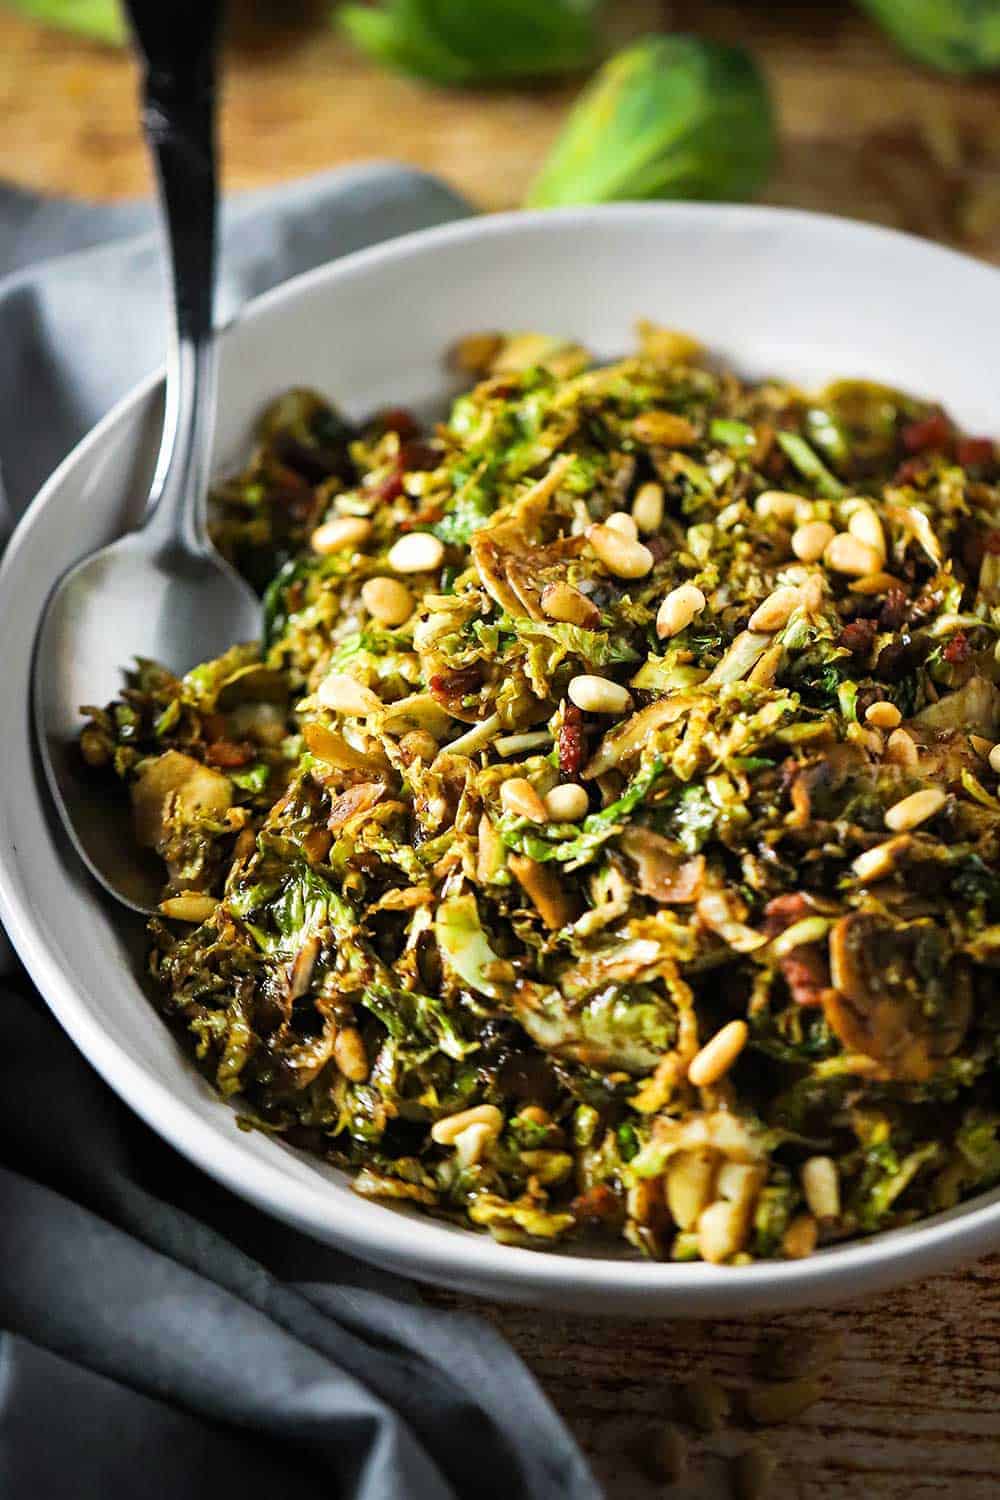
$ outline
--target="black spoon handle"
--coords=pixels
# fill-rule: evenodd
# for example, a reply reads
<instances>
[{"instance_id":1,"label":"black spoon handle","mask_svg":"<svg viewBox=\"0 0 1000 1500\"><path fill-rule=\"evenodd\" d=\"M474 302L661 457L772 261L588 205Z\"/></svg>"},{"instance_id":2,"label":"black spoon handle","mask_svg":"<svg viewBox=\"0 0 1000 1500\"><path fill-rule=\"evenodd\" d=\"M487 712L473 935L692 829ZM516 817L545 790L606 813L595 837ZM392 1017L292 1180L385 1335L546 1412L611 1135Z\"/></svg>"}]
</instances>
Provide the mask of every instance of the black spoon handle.
<instances>
[{"instance_id":1,"label":"black spoon handle","mask_svg":"<svg viewBox=\"0 0 1000 1500\"><path fill-rule=\"evenodd\" d=\"M223 8L222 0L124 0L137 47L144 61L143 126L160 180L175 292L178 337L199 343L211 333L216 249L217 189L215 138L216 50Z\"/></svg>"}]
</instances>

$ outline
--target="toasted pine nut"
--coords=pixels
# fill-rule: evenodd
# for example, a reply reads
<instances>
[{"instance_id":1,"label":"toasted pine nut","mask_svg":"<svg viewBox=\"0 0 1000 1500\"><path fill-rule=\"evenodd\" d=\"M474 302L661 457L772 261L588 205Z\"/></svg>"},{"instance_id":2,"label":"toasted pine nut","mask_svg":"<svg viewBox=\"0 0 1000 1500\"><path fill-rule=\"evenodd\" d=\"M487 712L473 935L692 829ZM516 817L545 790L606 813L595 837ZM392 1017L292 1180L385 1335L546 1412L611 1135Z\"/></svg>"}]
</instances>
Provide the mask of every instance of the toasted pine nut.
<instances>
[{"instance_id":1,"label":"toasted pine nut","mask_svg":"<svg viewBox=\"0 0 1000 1500\"><path fill-rule=\"evenodd\" d=\"M536 823L545 823L549 821L549 814L544 802L529 780L522 777L514 777L502 783L500 790L500 800L505 810L515 816L527 819Z\"/></svg>"},{"instance_id":2,"label":"toasted pine nut","mask_svg":"<svg viewBox=\"0 0 1000 1500\"><path fill-rule=\"evenodd\" d=\"M749 1035L747 1024L742 1020L734 1020L722 1027L699 1051L690 1063L688 1070L688 1081L697 1087L706 1087L718 1081L729 1069L745 1046Z\"/></svg>"},{"instance_id":3,"label":"toasted pine nut","mask_svg":"<svg viewBox=\"0 0 1000 1500\"><path fill-rule=\"evenodd\" d=\"M431 1128L431 1138L435 1143L446 1146L453 1145L459 1135L470 1126L476 1124L485 1124L496 1135L500 1134L504 1121L503 1113L495 1106L486 1104L464 1110L438 1120Z\"/></svg>"},{"instance_id":4,"label":"toasted pine nut","mask_svg":"<svg viewBox=\"0 0 1000 1500\"><path fill-rule=\"evenodd\" d=\"M335 712L351 716L364 716L382 707L381 701L375 693L347 673L332 671L322 680L316 691L316 697L321 705Z\"/></svg>"},{"instance_id":5,"label":"toasted pine nut","mask_svg":"<svg viewBox=\"0 0 1000 1500\"><path fill-rule=\"evenodd\" d=\"M581 674L571 679L568 688L568 696L575 706L586 712L605 714L622 714L629 708L632 700L626 689L609 679L593 674Z\"/></svg>"},{"instance_id":6,"label":"toasted pine nut","mask_svg":"<svg viewBox=\"0 0 1000 1500\"><path fill-rule=\"evenodd\" d=\"M726 1161L719 1170L716 1182L716 1191L719 1197L745 1210L749 1211L763 1183L766 1171L755 1165Z\"/></svg>"},{"instance_id":7,"label":"toasted pine nut","mask_svg":"<svg viewBox=\"0 0 1000 1500\"><path fill-rule=\"evenodd\" d=\"M842 532L834 535L824 550L823 559L827 567L836 572L853 577L865 577L880 571L883 559L877 551L849 533Z\"/></svg>"},{"instance_id":8,"label":"toasted pine nut","mask_svg":"<svg viewBox=\"0 0 1000 1500\"><path fill-rule=\"evenodd\" d=\"M690 583L685 583L674 589L665 597L659 608L656 619L656 632L660 639L672 637L687 627L706 607L706 597L700 588Z\"/></svg>"},{"instance_id":9,"label":"toasted pine nut","mask_svg":"<svg viewBox=\"0 0 1000 1500\"><path fill-rule=\"evenodd\" d=\"M517 1118L540 1127L545 1127L552 1124L552 1118L548 1111L538 1105L529 1105L519 1110Z\"/></svg>"},{"instance_id":10,"label":"toasted pine nut","mask_svg":"<svg viewBox=\"0 0 1000 1500\"><path fill-rule=\"evenodd\" d=\"M969 734L969 743L977 755L988 761L991 752L995 747L993 741L977 734Z\"/></svg>"},{"instance_id":11,"label":"toasted pine nut","mask_svg":"<svg viewBox=\"0 0 1000 1500\"><path fill-rule=\"evenodd\" d=\"M666 1199L668 1208L679 1229L688 1230L696 1224L699 1216L712 1199L717 1157L713 1151L703 1149L680 1151L670 1160L666 1176Z\"/></svg>"},{"instance_id":12,"label":"toasted pine nut","mask_svg":"<svg viewBox=\"0 0 1000 1500\"><path fill-rule=\"evenodd\" d=\"M801 1169L802 1188L811 1213L819 1220L838 1218L840 1213L840 1186L838 1169L832 1157L816 1155L806 1160Z\"/></svg>"},{"instance_id":13,"label":"toasted pine nut","mask_svg":"<svg viewBox=\"0 0 1000 1500\"><path fill-rule=\"evenodd\" d=\"M177 920L200 925L212 916L219 904L217 899L206 895L194 893L183 893L166 899L159 904L159 910L167 917Z\"/></svg>"},{"instance_id":14,"label":"toasted pine nut","mask_svg":"<svg viewBox=\"0 0 1000 1500\"><path fill-rule=\"evenodd\" d=\"M890 733L886 746L885 759L906 769L912 770L918 768L919 758L916 743L906 729L898 728Z\"/></svg>"},{"instance_id":15,"label":"toasted pine nut","mask_svg":"<svg viewBox=\"0 0 1000 1500\"><path fill-rule=\"evenodd\" d=\"M754 503L754 508L757 515L763 518L772 518L781 522L790 523L794 521L802 506L809 503L804 496L788 492L774 491L766 491L757 497Z\"/></svg>"},{"instance_id":16,"label":"toasted pine nut","mask_svg":"<svg viewBox=\"0 0 1000 1500\"><path fill-rule=\"evenodd\" d=\"M823 1383L815 1377L803 1377L799 1379L779 1382L759 1383L750 1387L746 1394L746 1410L752 1421L759 1425L770 1425L795 1419L822 1398L824 1391ZM807 1235L804 1231L802 1237L804 1242Z\"/></svg>"},{"instance_id":17,"label":"toasted pine nut","mask_svg":"<svg viewBox=\"0 0 1000 1500\"><path fill-rule=\"evenodd\" d=\"M874 882L888 877L896 869L899 856L909 847L912 841L904 834L864 851L853 860L852 865L853 872L862 883Z\"/></svg>"},{"instance_id":18,"label":"toasted pine nut","mask_svg":"<svg viewBox=\"0 0 1000 1500\"><path fill-rule=\"evenodd\" d=\"M805 1258L815 1250L818 1237L818 1227L816 1219L810 1214L801 1214L792 1220L785 1232L782 1242L782 1249L785 1256L791 1259Z\"/></svg>"},{"instance_id":19,"label":"toasted pine nut","mask_svg":"<svg viewBox=\"0 0 1000 1500\"><path fill-rule=\"evenodd\" d=\"M808 522L798 527L792 535L791 544L795 556L805 563L812 563L818 561L835 535L835 530L828 522L818 520Z\"/></svg>"},{"instance_id":20,"label":"toasted pine nut","mask_svg":"<svg viewBox=\"0 0 1000 1500\"><path fill-rule=\"evenodd\" d=\"M632 514L640 534L649 535L658 532L662 524L664 513L664 493L662 485L654 481L648 481L640 487L633 501Z\"/></svg>"},{"instance_id":21,"label":"toasted pine nut","mask_svg":"<svg viewBox=\"0 0 1000 1500\"><path fill-rule=\"evenodd\" d=\"M386 561L394 571L408 574L434 571L440 566L444 556L444 547L439 539L429 532L415 531L399 537L388 553Z\"/></svg>"},{"instance_id":22,"label":"toasted pine nut","mask_svg":"<svg viewBox=\"0 0 1000 1500\"><path fill-rule=\"evenodd\" d=\"M937 814L948 800L946 794L941 788L929 787L912 794L890 807L885 814L885 825L894 832L901 833L913 829Z\"/></svg>"},{"instance_id":23,"label":"toasted pine nut","mask_svg":"<svg viewBox=\"0 0 1000 1500\"><path fill-rule=\"evenodd\" d=\"M348 1026L338 1030L334 1043L334 1059L341 1073L353 1082L361 1082L367 1079L369 1072L369 1064L362 1036L356 1027Z\"/></svg>"},{"instance_id":24,"label":"toasted pine nut","mask_svg":"<svg viewBox=\"0 0 1000 1500\"><path fill-rule=\"evenodd\" d=\"M609 515L604 522L605 526L617 531L632 540L638 540L638 526L632 515L623 511L617 511Z\"/></svg>"},{"instance_id":25,"label":"toasted pine nut","mask_svg":"<svg viewBox=\"0 0 1000 1500\"><path fill-rule=\"evenodd\" d=\"M718 1199L704 1210L698 1218L697 1231L699 1252L703 1260L715 1264L722 1264L742 1248L747 1228L746 1214L737 1204Z\"/></svg>"},{"instance_id":26,"label":"toasted pine nut","mask_svg":"<svg viewBox=\"0 0 1000 1500\"><path fill-rule=\"evenodd\" d=\"M692 445L696 439L696 431L692 424L684 417L662 410L651 410L635 418L632 425L632 433L643 444L683 448Z\"/></svg>"},{"instance_id":27,"label":"toasted pine nut","mask_svg":"<svg viewBox=\"0 0 1000 1500\"><path fill-rule=\"evenodd\" d=\"M896 728L900 725L902 718L900 710L893 704L887 701L876 701L867 708L865 714L865 721L876 728L883 730L891 730Z\"/></svg>"},{"instance_id":28,"label":"toasted pine nut","mask_svg":"<svg viewBox=\"0 0 1000 1500\"><path fill-rule=\"evenodd\" d=\"M852 511L848 521L848 530L850 534L877 553L884 564L886 555L886 543L882 525L874 509L869 504L864 504Z\"/></svg>"},{"instance_id":29,"label":"toasted pine nut","mask_svg":"<svg viewBox=\"0 0 1000 1500\"><path fill-rule=\"evenodd\" d=\"M542 610L548 617L557 621L573 624L593 630L600 624L600 610L583 592L567 582L558 581L544 586L540 600Z\"/></svg>"},{"instance_id":30,"label":"toasted pine nut","mask_svg":"<svg viewBox=\"0 0 1000 1500\"><path fill-rule=\"evenodd\" d=\"M749 630L757 632L775 632L785 625L800 601L800 590L790 586L783 586L774 590L751 615L748 624Z\"/></svg>"},{"instance_id":31,"label":"toasted pine nut","mask_svg":"<svg viewBox=\"0 0 1000 1500\"><path fill-rule=\"evenodd\" d=\"M587 792L580 784L568 783L554 787L546 796L544 802L550 818L557 822L577 822L585 816L589 809L589 798Z\"/></svg>"},{"instance_id":32,"label":"toasted pine nut","mask_svg":"<svg viewBox=\"0 0 1000 1500\"><path fill-rule=\"evenodd\" d=\"M486 1148L496 1135L489 1125L482 1123L473 1123L460 1132L455 1139L454 1146L458 1163L462 1167L478 1164Z\"/></svg>"},{"instance_id":33,"label":"toasted pine nut","mask_svg":"<svg viewBox=\"0 0 1000 1500\"><path fill-rule=\"evenodd\" d=\"M616 577L630 580L645 577L652 570L654 563L653 555L642 543L609 526L597 524L588 528L587 537L593 550L606 569Z\"/></svg>"},{"instance_id":34,"label":"toasted pine nut","mask_svg":"<svg viewBox=\"0 0 1000 1500\"><path fill-rule=\"evenodd\" d=\"M1000 745L996 745L989 753L988 760L991 769L998 774L1000 774Z\"/></svg>"},{"instance_id":35,"label":"toasted pine nut","mask_svg":"<svg viewBox=\"0 0 1000 1500\"><path fill-rule=\"evenodd\" d=\"M370 537L372 530L372 523L366 518L348 516L335 518L317 527L311 534L310 545L314 552L325 555L360 546Z\"/></svg>"},{"instance_id":36,"label":"toasted pine nut","mask_svg":"<svg viewBox=\"0 0 1000 1500\"><path fill-rule=\"evenodd\" d=\"M373 577L364 583L361 590L362 600L369 614L380 623L388 627L398 626L405 622L413 612L415 600L408 587L397 579L385 577Z\"/></svg>"}]
</instances>

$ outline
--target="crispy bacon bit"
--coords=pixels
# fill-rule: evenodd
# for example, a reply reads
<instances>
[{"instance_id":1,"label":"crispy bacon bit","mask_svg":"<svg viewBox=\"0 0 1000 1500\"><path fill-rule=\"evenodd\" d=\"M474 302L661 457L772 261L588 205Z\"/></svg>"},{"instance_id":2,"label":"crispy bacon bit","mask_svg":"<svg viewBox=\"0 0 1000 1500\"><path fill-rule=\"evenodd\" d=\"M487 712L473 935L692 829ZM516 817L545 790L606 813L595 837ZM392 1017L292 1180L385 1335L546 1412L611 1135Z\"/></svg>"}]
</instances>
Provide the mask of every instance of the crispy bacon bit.
<instances>
[{"instance_id":1,"label":"crispy bacon bit","mask_svg":"<svg viewBox=\"0 0 1000 1500\"><path fill-rule=\"evenodd\" d=\"M570 1211L579 1224L595 1226L604 1225L620 1220L624 1217L622 1201L614 1190L605 1183L598 1183L573 1199L570 1205Z\"/></svg>"},{"instance_id":2,"label":"crispy bacon bit","mask_svg":"<svg viewBox=\"0 0 1000 1500\"><path fill-rule=\"evenodd\" d=\"M205 752L205 759L208 764L224 768L238 768L246 765L254 759L255 752L252 746L246 743L238 743L220 739L208 745Z\"/></svg>"},{"instance_id":3,"label":"crispy bacon bit","mask_svg":"<svg viewBox=\"0 0 1000 1500\"><path fill-rule=\"evenodd\" d=\"M972 647L965 632L959 631L952 638L944 648L942 653L944 660L952 664L958 664L967 660L972 655Z\"/></svg>"},{"instance_id":4,"label":"crispy bacon bit","mask_svg":"<svg viewBox=\"0 0 1000 1500\"><path fill-rule=\"evenodd\" d=\"M388 503L399 497L403 492L403 478L405 470L398 461L387 475L376 485L372 491L373 498L380 503Z\"/></svg>"},{"instance_id":5,"label":"crispy bacon bit","mask_svg":"<svg viewBox=\"0 0 1000 1500\"><path fill-rule=\"evenodd\" d=\"M908 608L908 599L904 590L898 587L893 587L887 592L878 615L878 628L882 631L898 631L906 621Z\"/></svg>"},{"instance_id":6,"label":"crispy bacon bit","mask_svg":"<svg viewBox=\"0 0 1000 1500\"><path fill-rule=\"evenodd\" d=\"M430 691L434 698L446 708L452 703L459 701L479 690L482 685L482 681L479 669L474 665L432 675L429 684Z\"/></svg>"},{"instance_id":7,"label":"crispy bacon bit","mask_svg":"<svg viewBox=\"0 0 1000 1500\"><path fill-rule=\"evenodd\" d=\"M436 468L441 460L441 453L428 442L420 438L413 438L401 444L399 455L401 465L406 472L423 471Z\"/></svg>"},{"instance_id":8,"label":"crispy bacon bit","mask_svg":"<svg viewBox=\"0 0 1000 1500\"><path fill-rule=\"evenodd\" d=\"M838 643L855 655L862 656L866 655L871 651L878 628L876 620L860 618L848 623L841 632Z\"/></svg>"},{"instance_id":9,"label":"crispy bacon bit","mask_svg":"<svg viewBox=\"0 0 1000 1500\"><path fill-rule=\"evenodd\" d=\"M927 417L904 427L901 434L903 447L911 454L933 451L944 451L949 448L953 435L951 424L942 412L936 412Z\"/></svg>"},{"instance_id":10,"label":"crispy bacon bit","mask_svg":"<svg viewBox=\"0 0 1000 1500\"><path fill-rule=\"evenodd\" d=\"M558 736L559 768L562 775L567 778L574 778L579 774L583 761L584 751L583 715L581 710L567 700L563 706L563 719Z\"/></svg>"},{"instance_id":11,"label":"crispy bacon bit","mask_svg":"<svg viewBox=\"0 0 1000 1500\"><path fill-rule=\"evenodd\" d=\"M831 984L829 968L825 951L819 944L814 943L797 947L779 961L779 968L794 1002L803 1007L817 1007L823 1004L825 994ZM764 931L770 939L777 936L795 923L812 914L812 908L807 898L800 892L784 894L771 900L765 908Z\"/></svg>"},{"instance_id":12,"label":"crispy bacon bit","mask_svg":"<svg viewBox=\"0 0 1000 1500\"><path fill-rule=\"evenodd\" d=\"M408 409L400 407L379 410L373 419L373 424L380 428L383 432L393 431L402 439L408 439L416 436L419 431L419 425L413 415Z\"/></svg>"},{"instance_id":13,"label":"crispy bacon bit","mask_svg":"<svg viewBox=\"0 0 1000 1500\"><path fill-rule=\"evenodd\" d=\"M327 826L332 831L336 831L359 813L370 810L384 796L385 786L381 783L358 783L335 797L331 805Z\"/></svg>"},{"instance_id":14,"label":"crispy bacon bit","mask_svg":"<svg viewBox=\"0 0 1000 1500\"><path fill-rule=\"evenodd\" d=\"M995 451L993 442L987 438L965 437L959 439L956 446L956 457L959 464L965 468L991 466L995 460Z\"/></svg>"},{"instance_id":15,"label":"crispy bacon bit","mask_svg":"<svg viewBox=\"0 0 1000 1500\"><path fill-rule=\"evenodd\" d=\"M920 485L929 471L926 460L918 455L904 460L897 468L893 476L893 483L898 486L907 485Z\"/></svg>"},{"instance_id":16,"label":"crispy bacon bit","mask_svg":"<svg viewBox=\"0 0 1000 1500\"><path fill-rule=\"evenodd\" d=\"M654 561L654 565L662 561L666 557L668 549L666 540L660 536L644 537L644 544L653 556Z\"/></svg>"}]
</instances>

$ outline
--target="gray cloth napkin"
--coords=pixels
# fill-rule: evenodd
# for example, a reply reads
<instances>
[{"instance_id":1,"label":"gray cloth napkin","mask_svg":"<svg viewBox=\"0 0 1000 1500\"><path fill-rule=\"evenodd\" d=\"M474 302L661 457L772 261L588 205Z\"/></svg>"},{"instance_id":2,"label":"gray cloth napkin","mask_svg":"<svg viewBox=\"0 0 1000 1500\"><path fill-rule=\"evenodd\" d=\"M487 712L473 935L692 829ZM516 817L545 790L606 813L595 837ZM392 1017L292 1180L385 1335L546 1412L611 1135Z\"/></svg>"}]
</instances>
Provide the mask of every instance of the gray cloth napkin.
<instances>
[{"instance_id":1,"label":"gray cloth napkin","mask_svg":"<svg viewBox=\"0 0 1000 1500\"><path fill-rule=\"evenodd\" d=\"M5 1500L324 1500L494 1500L597 1500L599 1492L568 1432L526 1369L500 1337L478 1319L429 1310L407 1284L308 1240L230 1196L162 1143L117 1101L56 1026L22 971L0 989L0 1331L0 1495ZM8 521L14 520L54 465L121 394L162 361L165 329L162 264L147 205L93 207L0 192L0 358L0 443ZM336 254L469 212L447 188L419 174L386 165L338 173L236 200L225 209L219 312L224 319L247 298Z\"/></svg>"}]
</instances>

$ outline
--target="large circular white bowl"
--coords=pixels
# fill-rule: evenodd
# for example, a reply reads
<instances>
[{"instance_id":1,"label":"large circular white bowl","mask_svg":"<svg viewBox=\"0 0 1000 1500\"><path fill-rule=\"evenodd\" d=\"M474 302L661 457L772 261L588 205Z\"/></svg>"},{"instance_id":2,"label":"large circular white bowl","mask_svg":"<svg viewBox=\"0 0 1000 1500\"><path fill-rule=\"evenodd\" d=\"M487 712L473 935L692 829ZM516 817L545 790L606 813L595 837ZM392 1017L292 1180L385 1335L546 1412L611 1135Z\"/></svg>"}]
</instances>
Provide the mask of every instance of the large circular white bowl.
<instances>
[{"instance_id":1,"label":"large circular white bowl","mask_svg":"<svg viewBox=\"0 0 1000 1500\"><path fill-rule=\"evenodd\" d=\"M225 469L244 455L256 413L271 395L292 384L314 384L357 416L380 404L430 406L448 393L440 354L455 337L480 327L535 328L579 337L604 356L628 347L634 322L643 315L693 332L746 373L771 372L807 383L845 374L867 376L939 398L969 429L1000 433L1000 274L987 266L900 234L831 218L760 208L652 204L475 219L407 237L305 275L252 304L224 337L216 466ZM105 902L53 827L38 783L29 731L28 694L32 643L42 601L61 569L118 533L150 469L158 428L159 380L151 380L127 397L76 449L47 483L18 529L0 573L4 713L0 719L0 914L21 957L60 1022L110 1085L165 1139L235 1192L298 1228L387 1268L483 1295L590 1311L701 1316L830 1303L935 1271L1000 1246L1000 1191L921 1224L796 1261L736 1268L650 1263L615 1253L558 1253L500 1246L483 1235L407 1215L353 1195L343 1175L259 1133L248 1133L182 1056L134 977L143 941L122 912ZM95 702L112 685L94 684Z\"/></svg>"}]
</instances>

